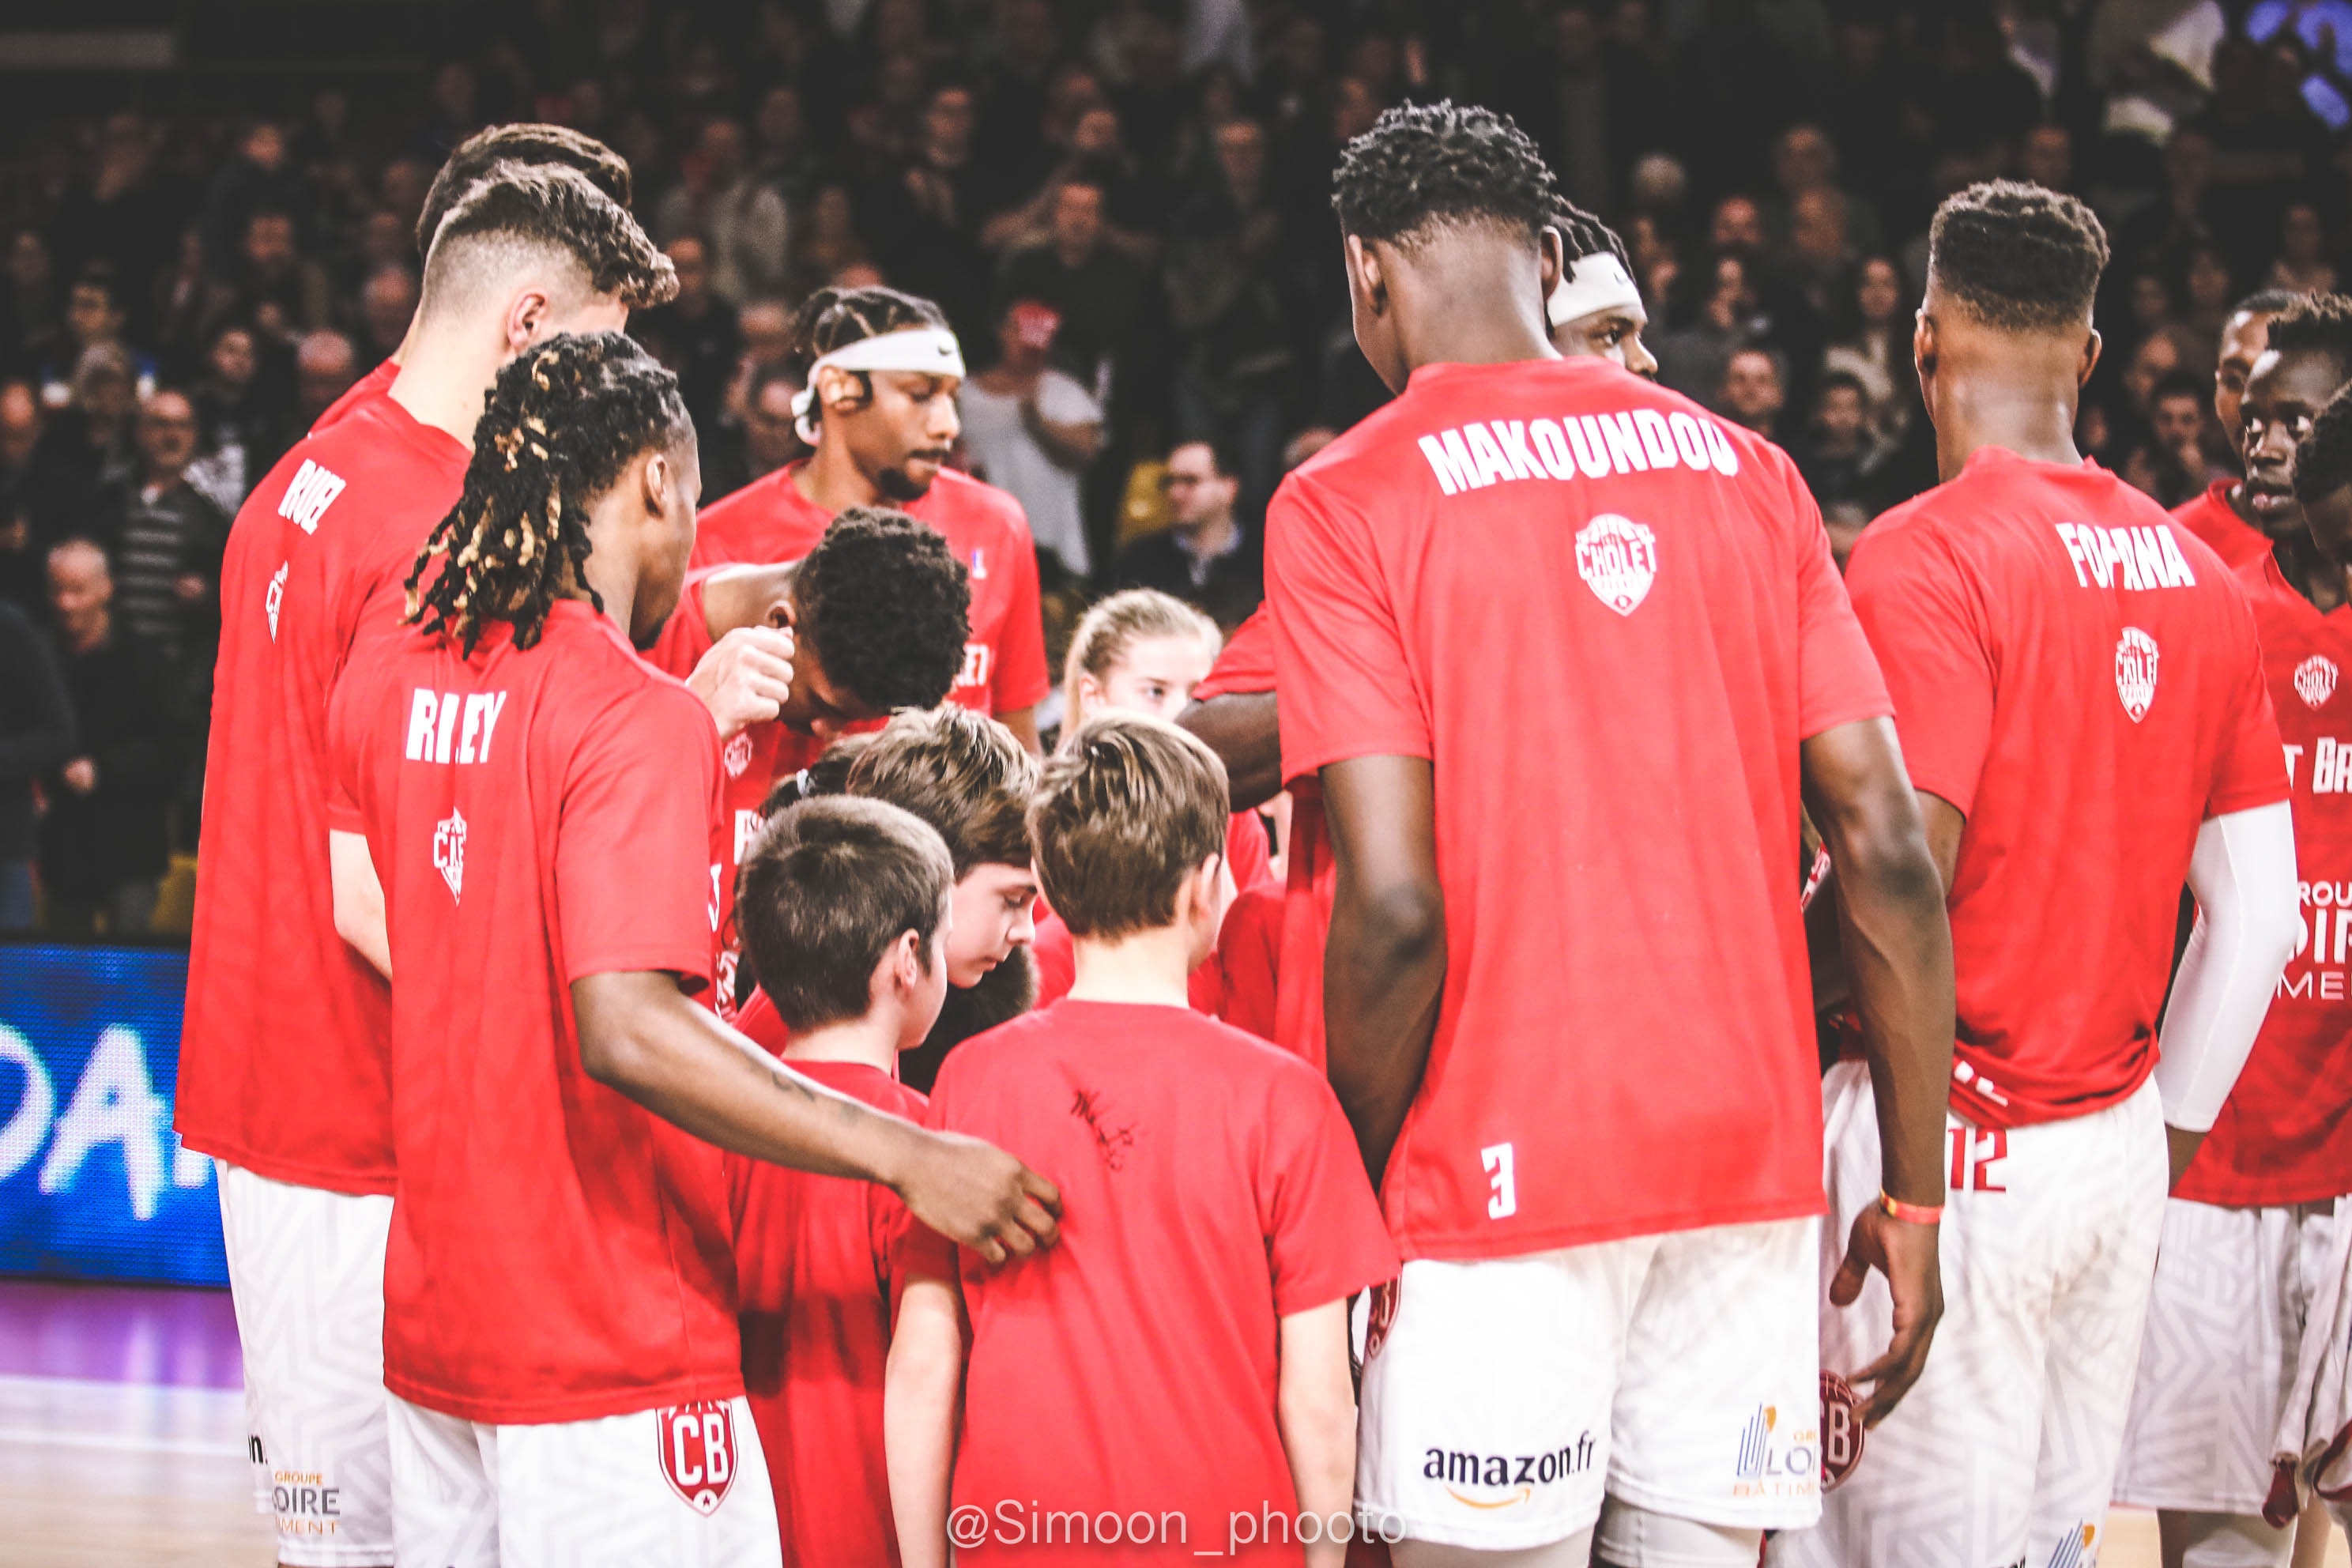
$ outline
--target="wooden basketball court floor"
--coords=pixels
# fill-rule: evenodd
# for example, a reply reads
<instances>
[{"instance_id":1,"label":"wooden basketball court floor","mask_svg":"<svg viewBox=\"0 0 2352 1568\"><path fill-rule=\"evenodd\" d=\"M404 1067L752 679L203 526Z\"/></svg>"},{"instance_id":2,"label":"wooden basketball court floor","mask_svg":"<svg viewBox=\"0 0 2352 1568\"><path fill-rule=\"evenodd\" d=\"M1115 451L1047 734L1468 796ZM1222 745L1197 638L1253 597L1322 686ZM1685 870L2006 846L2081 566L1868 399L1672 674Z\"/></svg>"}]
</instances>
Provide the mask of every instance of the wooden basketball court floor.
<instances>
[{"instance_id":1,"label":"wooden basketball court floor","mask_svg":"<svg viewBox=\"0 0 2352 1568\"><path fill-rule=\"evenodd\" d=\"M269 1522L255 1513L245 1456L240 1360L226 1292L0 1281L0 1564L6 1568L266 1568L275 1558ZM2153 1517L2119 1510L2112 1519L2102 1568L2158 1568ZM2352 1568L2340 1533L2326 1559L2331 1568Z\"/></svg>"}]
</instances>

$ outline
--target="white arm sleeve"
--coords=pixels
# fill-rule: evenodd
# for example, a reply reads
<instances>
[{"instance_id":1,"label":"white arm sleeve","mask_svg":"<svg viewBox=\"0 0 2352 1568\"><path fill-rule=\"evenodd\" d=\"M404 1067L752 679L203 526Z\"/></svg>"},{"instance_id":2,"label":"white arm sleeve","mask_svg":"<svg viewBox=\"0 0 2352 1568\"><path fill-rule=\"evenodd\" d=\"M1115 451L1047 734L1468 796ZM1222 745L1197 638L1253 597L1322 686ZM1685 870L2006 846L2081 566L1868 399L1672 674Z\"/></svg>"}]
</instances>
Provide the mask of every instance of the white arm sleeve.
<instances>
[{"instance_id":1,"label":"white arm sleeve","mask_svg":"<svg viewBox=\"0 0 2352 1568\"><path fill-rule=\"evenodd\" d=\"M2160 1031L2161 1056L2155 1075L2167 1124L2186 1131L2209 1131L2246 1060L2269 1005L2275 986L2302 934L2294 845L2289 805L2283 803L2208 819L2199 831L2188 879L2199 906L2199 917L2178 973Z\"/></svg>"}]
</instances>

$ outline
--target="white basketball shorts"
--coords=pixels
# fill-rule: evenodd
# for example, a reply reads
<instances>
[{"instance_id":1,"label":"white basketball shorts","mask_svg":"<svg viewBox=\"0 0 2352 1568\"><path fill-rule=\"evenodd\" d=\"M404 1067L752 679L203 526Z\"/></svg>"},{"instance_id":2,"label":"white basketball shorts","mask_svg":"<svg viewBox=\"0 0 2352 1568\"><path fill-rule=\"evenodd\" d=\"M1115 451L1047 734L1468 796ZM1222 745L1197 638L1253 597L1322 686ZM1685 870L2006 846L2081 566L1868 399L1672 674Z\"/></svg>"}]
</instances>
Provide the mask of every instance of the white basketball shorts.
<instances>
[{"instance_id":1,"label":"white basketball shorts","mask_svg":"<svg viewBox=\"0 0 2352 1568\"><path fill-rule=\"evenodd\" d=\"M388 1394L394 1491L402 1568L782 1568L781 1531L769 1474L747 1402L742 1397L568 1423L496 1426L439 1414Z\"/></svg>"},{"instance_id":2,"label":"white basketball shorts","mask_svg":"<svg viewBox=\"0 0 2352 1568\"><path fill-rule=\"evenodd\" d=\"M2228 1208L2175 1200L2167 1204L2153 1291L2115 1489L2115 1501L2140 1508L2258 1516L2272 1482L2272 1458L2282 1406L2294 1384L2309 1302L2333 1254L2335 1201L2274 1207Z\"/></svg>"},{"instance_id":3,"label":"white basketball shorts","mask_svg":"<svg viewBox=\"0 0 2352 1568\"><path fill-rule=\"evenodd\" d=\"M1939 1237L1945 1311L1922 1376L1895 1412L1871 1432L1853 1472L1826 1498L1820 1527L1775 1539L1767 1562L1776 1568L2090 1568L2098 1555L2162 1226L2168 1167L2160 1106L2152 1082L2121 1103L2085 1117L2000 1131L1947 1117L1948 1195ZM1835 1258L1856 1215L1879 1196L1881 1180L1874 1096L1865 1067L1841 1063L1823 1080L1831 1237L1824 1260ZM1823 1310L1822 1358L1828 1370L1848 1374L1882 1354L1891 1336L1891 1301L1884 1279L1873 1274L1853 1308Z\"/></svg>"},{"instance_id":4,"label":"white basketball shorts","mask_svg":"<svg viewBox=\"0 0 2352 1568\"><path fill-rule=\"evenodd\" d=\"M308 1568L376 1568L394 1562L383 1368L383 1270L393 1203L389 1195L353 1195L281 1183L216 1161L226 1260L243 1358L248 1436L257 1509L277 1521L279 1563Z\"/></svg>"},{"instance_id":5,"label":"white basketball shorts","mask_svg":"<svg viewBox=\"0 0 2352 1568\"><path fill-rule=\"evenodd\" d=\"M1671 1516L1747 1530L1808 1525L1819 1512L1818 1221L1806 1218L1643 1237L1497 1260L1407 1262L1396 1285L1375 1299L1360 1396L1358 1510L1374 1533L1486 1551L1522 1550L1563 1541L1595 1524L1605 1495Z\"/></svg>"}]
</instances>

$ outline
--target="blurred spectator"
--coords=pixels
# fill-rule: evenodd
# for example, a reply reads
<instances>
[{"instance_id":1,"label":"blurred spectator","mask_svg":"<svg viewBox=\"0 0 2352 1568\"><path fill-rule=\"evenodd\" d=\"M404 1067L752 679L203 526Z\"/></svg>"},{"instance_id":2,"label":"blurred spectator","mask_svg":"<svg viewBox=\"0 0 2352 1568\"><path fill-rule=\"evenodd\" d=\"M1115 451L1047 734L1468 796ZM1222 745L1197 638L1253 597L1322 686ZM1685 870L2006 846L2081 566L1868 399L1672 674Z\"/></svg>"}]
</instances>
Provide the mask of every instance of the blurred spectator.
<instances>
[{"instance_id":1,"label":"blurred spectator","mask_svg":"<svg viewBox=\"0 0 2352 1568\"><path fill-rule=\"evenodd\" d=\"M749 165L746 135L740 121L718 117L705 122L693 154L681 161L682 180L662 198L654 218L656 237L667 243L691 233L702 237L709 245L712 292L729 304L738 304L756 294L774 289L783 282L788 217L782 195L761 181Z\"/></svg>"},{"instance_id":2,"label":"blurred spectator","mask_svg":"<svg viewBox=\"0 0 2352 1568\"><path fill-rule=\"evenodd\" d=\"M56 405L70 396L69 384L80 357L93 348L107 347L122 353L133 366L134 375L143 375L146 369L122 336L130 316L119 277L110 264L100 262L85 266L76 278L68 297L64 332L53 341L53 357L42 365L44 398Z\"/></svg>"},{"instance_id":3,"label":"blurred spectator","mask_svg":"<svg viewBox=\"0 0 2352 1568\"><path fill-rule=\"evenodd\" d=\"M1889 453L1873 428L1867 395L1861 382L1851 374L1830 370L1820 379L1809 424L1791 451L1800 471L1819 503L1825 509L1841 502L1854 502L1869 511L1879 510L1874 479Z\"/></svg>"},{"instance_id":4,"label":"blurred spectator","mask_svg":"<svg viewBox=\"0 0 2352 1568\"><path fill-rule=\"evenodd\" d=\"M215 278L234 277L251 214L268 207L288 213L298 209L303 195L300 175L291 165L282 128L265 119L249 123L236 142L236 150L218 170L205 196L201 220L205 268ZM420 184L409 218L412 224L415 210L421 209L424 189Z\"/></svg>"},{"instance_id":5,"label":"blurred spectator","mask_svg":"<svg viewBox=\"0 0 2352 1568\"><path fill-rule=\"evenodd\" d=\"M32 374L48 356L62 322L55 286L53 255L41 231L28 227L17 230L9 242L6 286L0 293L0 374Z\"/></svg>"},{"instance_id":6,"label":"blurred spectator","mask_svg":"<svg viewBox=\"0 0 2352 1568\"><path fill-rule=\"evenodd\" d=\"M0 597L32 614L42 604L45 592L42 564L49 541L56 537L79 498L76 485L58 467L55 448L43 442L46 416L29 384L15 380L0 384Z\"/></svg>"},{"instance_id":7,"label":"blurred spectator","mask_svg":"<svg viewBox=\"0 0 2352 1568\"><path fill-rule=\"evenodd\" d=\"M1119 556L1115 574L1118 587L1154 587L1202 608L1229 633L1255 609L1265 595L1261 549L1234 514L1241 481L1234 460L1210 443L1195 441L1180 446L1168 455L1164 480L1171 514L1169 528L1133 542Z\"/></svg>"},{"instance_id":8,"label":"blurred spectator","mask_svg":"<svg viewBox=\"0 0 2352 1568\"><path fill-rule=\"evenodd\" d=\"M1023 300L1008 305L999 315L996 362L965 381L959 400L965 445L976 475L1013 494L1021 502L1039 550L1051 552L1067 573L1084 579L1093 569L1081 500L1081 474L1102 447L1104 410L1084 385L1047 363L1060 319L1048 305Z\"/></svg>"},{"instance_id":9,"label":"blurred spectator","mask_svg":"<svg viewBox=\"0 0 2352 1568\"><path fill-rule=\"evenodd\" d=\"M113 587L104 551L89 540L61 542L49 552L47 564L58 659L74 720L73 752L43 780L48 808L40 824L38 861L47 902L47 929L56 935L84 940L96 934L101 914L109 936L144 934L168 859L167 814L174 773L175 716L168 695L171 679L152 649L113 625Z\"/></svg>"},{"instance_id":10,"label":"blurred spectator","mask_svg":"<svg viewBox=\"0 0 2352 1568\"><path fill-rule=\"evenodd\" d=\"M938 301L959 333L977 339L984 329L990 263L978 240L982 205L989 199L989 178L973 158L976 110L971 87L952 82L934 89L924 110L919 143L901 176L901 188L877 228L877 246L886 268L898 286Z\"/></svg>"},{"instance_id":11,"label":"blurred spectator","mask_svg":"<svg viewBox=\"0 0 2352 1568\"><path fill-rule=\"evenodd\" d=\"M1833 340L1823 354L1823 374L1843 374L1853 377L1864 391L1876 433L1885 439L1897 439L1909 423L1918 401L1911 349L1914 300L1908 297L1901 269L1893 258L1880 254L1864 260L1855 273L1854 286L1847 308L1834 318Z\"/></svg>"},{"instance_id":12,"label":"blurred spectator","mask_svg":"<svg viewBox=\"0 0 2352 1568\"><path fill-rule=\"evenodd\" d=\"M309 429L359 378L361 369L352 342L341 331L328 330L307 334L298 346L296 356L296 400L289 428L295 438Z\"/></svg>"},{"instance_id":13,"label":"blurred spectator","mask_svg":"<svg viewBox=\"0 0 2352 1568\"><path fill-rule=\"evenodd\" d=\"M247 218L241 237L236 290L229 309L235 316L250 321L260 332L277 342L289 344L302 331L319 330L330 324L331 289L325 269L300 253L295 216L288 209L270 207L255 211Z\"/></svg>"},{"instance_id":14,"label":"blurred spectator","mask_svg":"<svg viewBox=\"0 0 2352 1568\"><path fill-rule=\"evenodd\" d=\"M2337 288L2337 268L2326 258L2325 232L2317 206L2308 201L2291 202L2284 213L2278 254L2263 281L2263 287L2300 293L2333 293Z\"/></svg>"},{"instance_id":15,"label":"blurred spectator","mask_svg":"<svg viewBox=\"0 0 2352 1568\"><path fill-rule=\"evenodd\" d=\"M237 321L229 321L215 329L193 399L198 416L200 455L187 470L190 482L224 511L232 514L278 453L308 428L289 429L291 408L265 370L256 331Z\"/></svg>"},{"instance_id":16,"label":"blurred spectator","mask_svg":"<svg viewBox=\"0 0 2352 1568\"><path fill-rule=\"evenodd\" d=\"M747 483L809 455L810 449L796 430L793 401L803 384L781 363L761 365L754 374L747 397L744 447L746 470L740 482Z\"/></svg>"},{"instance_id":17,"label":"blurred spectator","mask_svg":"<svg viewBox=\"0 0 2352 1568\"><path fill-rule=\"evenodd\" d=\"M1759 435L1777 440L1779 425L1787 403L1786 377L1778 354L1762 346L1747 346L1732 352L1727 362L1715 406L1724 416Z\"/></svg>"},{"instance_id":18,"label":"blurred spectator","mask_svg":"<svg viewBox=\"0 0 2352 1568\"><path fill-rule=\"evenodd\" d=\"M1716 258L1695 310L1680 324L1672 325L1650 345L1659 363L1659 379L1664 385L1712 405L1718 395L1731 354L1738 344L1760 335L1767 320L1761 311L1749 262L1736 253Z\"/></svg>"},{"instance_id":19,"label":"blurred spectator","mask_svg":"<svg viewBox=\"0 0 2352 1568\"><path fill-rule=\"evenodd\" d=\"M36 850L34 782L74 755L75 739L69 700L48 645L27 615L12 604L0 603L0 933L30 931L35 918L32 869Z\"/></svg>"},{"instance_id":20,"label":"blurred spectator","mask_svg":"<svg viewBox=\"0 0 2352 1568\"><path fill-rule=\"evenodd\" d=\"M94 506L89 531L108 552L115 592L114 613L125 628L179 671L190 699L208 691L218 626L218 579L230 522L230 515L187 483L186 473L198 442L196 412L185 394L160 388L137 413L137 472L105 488Z\"/></svg>"},{"instance_id":21,"label":"blurred spectator","mask_svg":"<svg viewBox=\"0 0 2352 1568\"><path fill-rule=\"evenodd\" d=\"M672 240L666 249L677 271L678 293L673 301L633 314L629 330L642 342L665 345L654 351L678 375L681 395L698 429L710 429L718 422L742 351L742 339L736 309L715 293L706 242L690 233Z\"/></svg>"},{"instance_id":22,"label":"blurred spectator","mask_svg":"<svg viewBox=\"0 0 2352 1568\"><path fill-rule=\"evenodd\" d=\"M364 280L360 292L360 324L364 336L364 346L373 363L391 358L404 341L420 295L416 274L406 263L397 263L377 268Z\"/></svg>"},{"instance_id":23,"label":"blurred spectator","mask_svg":"<svg viewBox=\"0 0 2352 1568\"><path fill-rule=\"evenodd\" d=\"M793 295L803 297L835 281L847 269L870 263L870 253L858 230L848 186L841 182L827 182L817 186L793 235L790 263L784 273L784 285Z\"/></svg>"},{"instance_id":24,"label":"blurred spectator","mask_svg":"<svg viewBox=\"0 0 2352 1568\"><path fill-rule=\"evenodd\" d=\"M2207 427L2211 393L2210 378L2174 370L2157 381L2149 396L2148 434L2122 467L2122 477L2168 510L2200 493L2215 479L2231 477L2230 470L2212 461L2208 454Z\"/></svg>"},{"instance_id":25,"label":"blurred spectator","mask_svg":"<svg viewBox=\"0 0 2352 1568\"><path fill-rule=\"evenodd\" d=\"M1062 183L1054 195L1050 238L1008 256L1000 281L999 298L1034 300L1051 306L1062 319L1056 340L1056 363L1082 381L1100 388L1104 362L1119 351L1141 302L1145 276L1138 263L1105 242L1102 188L1081 180Z\"/></svg>"},{"instance_id":26,"label":"blurred spectator","mask_svg":"<svg viewBox=\"0 0 2352 1568\"><path fill-rule=\"evenodd\" d=\"M1862 252L1877 250L1884 241L1876 215L1864 198L1842 187L1837 179L1839 163L1836 146L1820 125L1802 123L1790 127L1775 141L1772 156L1773 177L1780 194L1761 211L1765 238L1787 253L1802 255L1803 244L1801 229L1806 219L1802 211L1807 197L1812 197L1812 222L1819 224L1825 213L1835 213L1848 245Z\"/></svg>"},{"instance_id":27,"label":"blurred spectator","mask_svg":"<svg viewBox=\"0 0 2352 1568\"><path fill-rule=\"evenodd\" d=\"M51 460L80 490L93 490L128 476L135 469L131 421L136 406L134 370L129 355L119 346L100 344L85 351L75 369L68 405L53 417L44 438L43 457Z\"/></svg>"},{"instance_id":28,"label":"blurred spectator","mask_svg":"<svg viewBox=\"0 0 2352 1568\"><path fill-rule=\"evenodd\" d=\"M1254 508L1269 497L1280 472L1281 419L1293 359L1277 265L1284 242L1283 216L1271 197L1263 127L1238 118L1216 128L1217 178L1212 189L1178 215L1166 272L1171 322L1178 338L1175 391L1177 431L1187 439L1225 443L1234 453L1245 495Z\"/></svg>"}]
</instances>

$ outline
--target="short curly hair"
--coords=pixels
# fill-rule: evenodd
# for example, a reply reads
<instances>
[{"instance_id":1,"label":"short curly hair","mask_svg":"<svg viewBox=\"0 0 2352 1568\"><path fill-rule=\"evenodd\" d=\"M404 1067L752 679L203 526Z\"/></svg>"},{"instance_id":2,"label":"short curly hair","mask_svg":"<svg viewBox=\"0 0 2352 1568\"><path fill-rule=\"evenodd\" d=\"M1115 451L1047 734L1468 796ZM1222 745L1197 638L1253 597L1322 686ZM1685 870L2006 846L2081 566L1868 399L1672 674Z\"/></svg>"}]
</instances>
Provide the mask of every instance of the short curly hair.
<instances>
[{"instance_id":1,"label":"short curly hair","mask_svg":"<svg viewBox=\"0 0 2352 1568\"><path fill-rule=\"evenodd\" d=\"M1386 110L1371 129L1347 143L1333 176L1333 206L1344 233L1411 248L1441 226L1489 226L1524 234L1532 245L1563 205L1556 179L1529 138L1506 114L1447 100L1432 105L1404 105Z\"/></svg>"},{"instance_id":2,"label":"short curly hair","mask_svg":"<svg viewBox=\"0 0 2352 1568\"><path fill-rule=\"evenodd\" d=\"M2352 386L2339 391L2297 446L2293 461L2292 487L2297 502L2308 505L2352 486Z\"/></svg>"},{"instance_id":3,"label":"short curly hair","mask_svg":"<svg viewBox=\"0 0 2352 1568\"><path fill-rule=\"evenodd\" d=\"M564 165L579 172L625 210L633 205L633 176L627 162L603 142L565 126L545 123L520 122L489 127L467 138L451 153L433 180L416 224L415 241L420 258L427 254L441 224L468 189L499 162L508 161L525 165Z\"/></svg>"},{"instance_id":4,"label":"short curly hair","mask_svg":"<svg viewBox=\"0 0 2352 1568\"><path fill-rule=\"evenodd\" d=\"M932 707L946 698L963 662L970 634L970 574L936 531L898 510L857 505L841 511L801 565L793 584L797 634L832 680L875 711Z\"/></svg>"},{"instance_id":5,"label":"short curly hair","mask_svg":"<svg viewBox=\"0 0 2352 1568\"><path fill-rule=\"evenodd\" d=\"M501 161L465 191L435 233L425 272L423 309L429 312L441 296L466 294L509 247L538 247L563 252L586 274L593 292L615 297L633 310L660 304L675 297L678 288L674 267L627 212L579 171L564 166Z\"/></svg>"},{"instance_id":6,"label":"short curly hair","mask_svg":"<svg viewBox=\"0 0 2352 1568\"><path fill-rule=\"evenodd\" d=\"M2074 197L2029 183L2002 180L1977 184L1946 199L1935 214L1930 231L1929 276L1933 284L1986 323L2011 332L2057 331L2085 321L2110 250L2104 227L2089 207Z\"/></svg>"},{"instance_id":7,"label":"short curly hair","mask_svg":"<svg viewBox=\"0 0 2352 1568\"><path fill-rule=\"evenodd\" d=\"M2322 353L2334 363L2337 383L2352 380L2352 298L2333 293L2302 297L2270 321L2267 349L2284 353Z\"/></svg>"}]
</instances>

